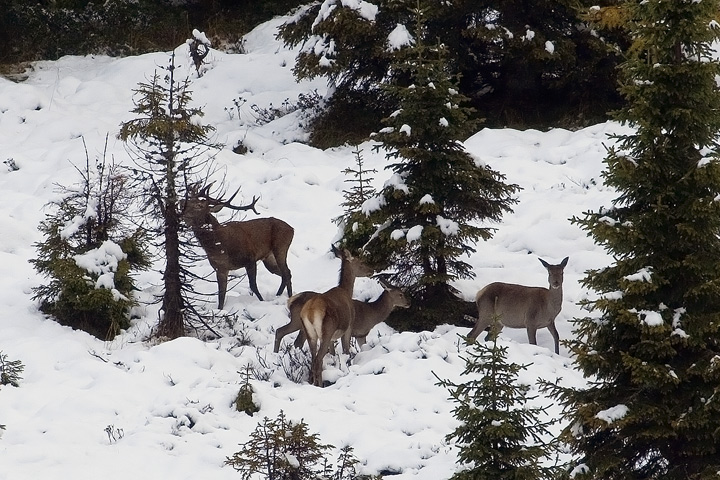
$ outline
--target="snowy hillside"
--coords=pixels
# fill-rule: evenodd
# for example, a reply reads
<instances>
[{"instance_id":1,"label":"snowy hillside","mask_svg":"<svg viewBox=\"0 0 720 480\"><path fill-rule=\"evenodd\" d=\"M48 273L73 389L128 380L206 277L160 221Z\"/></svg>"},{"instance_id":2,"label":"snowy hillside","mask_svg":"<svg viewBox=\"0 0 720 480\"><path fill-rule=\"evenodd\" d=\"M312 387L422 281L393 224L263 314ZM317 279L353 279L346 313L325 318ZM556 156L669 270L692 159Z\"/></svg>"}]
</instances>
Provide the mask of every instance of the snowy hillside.
<instances>
[{"instance_id":1,"label":"snowy hillside","mask_svg":"<svg viewBox=\"0 0 720 480\"><path fill-rule=\"evenodd\" d=\"M443 439L456 426L447 392L436 384L436 376L459 382L465 347L459 340L469 329L443 326L432 332L398 333L383 325L373 330L361 352L326 367L326 378L336 383L323 389L289 380L284 372L282 354L271 353L275 329L287 323L286 296L274 297L280 279L259 267L258 282L264 303L251 296L242 271L231 283L225 309L238 312L236 335L207 343L188 337L157 345L145 341L157 318L156 306L146 306L132 328L112 342L104 342L46 319L31 299L31 288L43 281L27 261L37 255L32 244L42 239L36 227L45 216L44 205L57 194L55 184L69 185L79 181L74 167L85 163L84 137L91 157L100 156L109 133L108 153L121 163L129 160L122 142L115 139L120 123L131 118L133 89L169 60L168 52L128 58L74 57L36 64L23 84L0 79L0 162L12 159L19 169L0 167L0 351L26 365L19 388L0 388L0 424L7 425L0 442L0 480L170 478L234 479L239 475L223 463L264 417L275 418L281 410L292 420L304 420L323 443L353 446L365 474L392 473L396 480L443 480L455 471L456 450ZM280 106L286 98L295 103L299 93L327 90L323 81L295 83L291 70L295 54L274 41L278 19L256 29L246 39L247 53L231 55L212 50L204 76L197 78L184 45L177 48L178 62L193 80L193 101L205 111L204 122L216 127L217 140L227 145L216 160L225 170L230 188L240 187L245 200L259 195L259 214L284 219L296 229L288 260L295 290L322 291L336 285L339 262L328 250L338 231L332 221L340 212L345 168L355 166L351 146L323 151L298 143L304 139L297 112L258 127L249 105ZM576 303L588 294L578 284L585 270L608 264L608 255L568 219L611 202L614 193L601 185L600 172L609 134L622 128L609 122L575 132L557 129L550 131L483 130L466 141L466 149L522 187L514 213L505 216L494 237L468 259L478 276L457 285L467 299L492 280L546 287L547 275L537 257L556 264L567 255L563 309L556 322L562 339L572 335L569 319L583 315ZM556 356L548 330L538 332L538 346L528 345L524 330L504 330L500 342L509 347L510 361L530 364L520 380L532 385L538 377L572 386L584 383L564 348ZM249 363L269 379L252 381L260 411L251 418L231 407ZM376 168L378 188L388 177L383 154L373 153L371 141L361 146L367 168ZM356 281L356 298L375 298L382 290L373 279ZM137 278L146 301L155 290L160 275L148 271ZM242 156L231 151L240 140L251 150ZM122 438L112 441L105 429L123 432ZM201 264L197 273L210 273L209 264ZM233 100L248 99L238 110ZM198 287L212 293L213 283Z\"/></svg>"}]
</instances>

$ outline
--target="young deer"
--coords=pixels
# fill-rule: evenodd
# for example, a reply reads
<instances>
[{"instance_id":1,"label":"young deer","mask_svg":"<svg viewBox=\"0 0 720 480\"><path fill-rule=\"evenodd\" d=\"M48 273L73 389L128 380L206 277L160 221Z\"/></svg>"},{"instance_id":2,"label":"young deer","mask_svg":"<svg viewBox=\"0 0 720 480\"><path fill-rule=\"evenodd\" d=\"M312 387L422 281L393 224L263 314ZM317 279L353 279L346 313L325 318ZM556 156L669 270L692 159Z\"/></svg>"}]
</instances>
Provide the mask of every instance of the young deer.
<instances>
[{"instance_id":1,"label":"young deer","mask_svg":"<svg viewBox=\"0 0 720 480\"><path fill-rule=\"evenodd\" d=\"M359 348L366 343L366 336L373 327L380 323L385 321L395 307L408 308L410 304L401 289L380 281L384 291L375 301L365 302L353 299L355 316L351 330L351 337L356 338ZM277 329L275 337L274 352L278 353L280 346L283 337L296 331L301 330L294 343L295 347L300 347L305 341L305 336L302 330L302 321L300 317L300 311L309 298L318 293L309 291L304 291L292 297L292 302L288 302L290 322L282 327Z\"/></svg>"},{"instance_id":2,"label":"young deer","mask_svg":"<svg viewBox=\"0 0 720 480\"><path fill-rule=\"evenodd\" d=\"M228 200L213 199L208 194L209 185L198 191L192 191L182 206L182 213L185 223L190 226L207 255L209 262L215 271L218 285L218 308L223 309L226 294L229 271L242 268L246 269L251 291L262 301L256 282L257 262L262 261L268 270L282 279L277 295L287 288L288 296L292 296L291 274L286 258L295 230L284 221L272 217L220 223L213 214L225 207L237 210L255 210L256 197L250 205L235 206L230 203L237 192Z\"/></svg>"},{"instance_id":3,"label":"young deer","mask_svg":"<svg viewBox=\"0 0 720 480\"><path fill-rule=\"evenodd\" d=\"M554 322L562 307L562 294L563 272L568 260L567 256L559 265L551 265L541 259L540 261L548 271L548 278L549 288L533 287L497 282L489 284L478 292L476 296L476 303L478 311L478 317L477 322L469 334L468 339L473 342L480 333L497 321L500 323L494 334L498 334L503 325L512 328L526 328L529 342L536 345L536 333L539 328L548 328L554 340L555 348L555 353L559 353L559 335ZM488 337L492 335L492 327Z\"/></svg>"},{"instance_id":4,"label":"young deer","mask_svg":"<svg viewBox=\"0 0 720 480\"><path fill-rule=\"evenodd\" d=\"M353 256L346 250L339 252L333 246L333 250L341 259L341 264L339 285L321 294L310 295L306 300L300 311L303 331L307 339L311 355L311 365L310 380L315 386L323 386L322 375L323 359L333 341L338 338L342 338L343 352L349 353L349 343L352 325L354 318L354 310L352 297L355 279L359 276L367 277L373 273L372 269ZM288 302L291 308L294 301L292 297Z\"/></svg>"}]
</instances>

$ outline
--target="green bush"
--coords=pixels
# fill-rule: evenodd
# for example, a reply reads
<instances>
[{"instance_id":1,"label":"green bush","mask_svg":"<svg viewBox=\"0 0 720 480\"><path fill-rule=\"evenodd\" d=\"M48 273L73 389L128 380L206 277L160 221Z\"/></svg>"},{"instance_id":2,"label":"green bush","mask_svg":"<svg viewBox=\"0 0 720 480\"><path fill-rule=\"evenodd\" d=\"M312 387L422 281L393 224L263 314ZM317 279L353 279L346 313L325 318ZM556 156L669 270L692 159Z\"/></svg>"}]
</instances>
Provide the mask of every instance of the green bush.
<instances>
[{"instance_id":1,"label":"green bush","mask_svg":"<svg viewBox=\"0 0 720 480\"><path fill-rule=\"evenodd\" d=\"M51 203L52 210L38 227L46 239L35 244L39 257L30 261L37 271L48 278L48 282L34 288L34 299L40 301L40 310L52 316L61 324L83 330L101 339L110 339L129 326L129 312L133 304L132 293L135 288L131 271L148 267L149 261L144 246L146 239L143 230L130 231L127 227L130 223L125 217L130 198L126 186L127 176L118 175L114 164L107 165L103 159L92 165L88 158L84 170L78 169L83 181L70 187L60 186L61 199Z\"/></svg>"}]
</instances>

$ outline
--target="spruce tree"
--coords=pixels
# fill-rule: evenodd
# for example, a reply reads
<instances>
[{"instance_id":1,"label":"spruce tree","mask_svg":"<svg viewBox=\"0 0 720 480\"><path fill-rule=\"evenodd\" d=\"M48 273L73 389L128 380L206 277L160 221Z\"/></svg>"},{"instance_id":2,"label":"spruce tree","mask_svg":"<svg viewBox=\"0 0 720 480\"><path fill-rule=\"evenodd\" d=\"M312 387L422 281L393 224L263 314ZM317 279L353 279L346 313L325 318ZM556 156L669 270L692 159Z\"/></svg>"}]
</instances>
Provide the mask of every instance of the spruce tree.
<instances>
[{"instance_id":1,"label":"spruce tree","mask_svg":"<svg viewBox=\"0 0 720 480\"><path fill-rule=\"evenodd\" d=\"M176 67L173 54L162 78L156 71L149 82L140 83L136 91L135 107L132 111L137 117L122 124L118 138L125 141L134 162L133 175L139 188L139 198L148 230L154 232L164 257L163 290L160 322L156 332L157 336L173 339L186 334L189 316L197 313L190 302L189 269L186 261L190 254L183 236L184 229L181 224L181 206L190 186L199 182L204 183L210 174L210 151L216 151L220 146L209 141L213 126L199 124L197 118L203 115L202 109L190 106L192 98L189 78L181 81L175 78Z\"/></svg>"},{"instance_id":2,"label":"spruce tree","mask_svg":"<svg viewBox=\"0 0 720 480\"><path fill-rule=\"evenodd\" d=\"M458 90L468 97L478 112L475 116L487 118L490 125L544 125L561 123L575 125L606 118L607 109L620 105L614 85L618 53L610 47L620 35L598 34L584 16L595 3L589 0L454 0L450 2L426 2L425 18L428 37L448 46L448 68L461 75ZM335 132L338 123L354 125L346 135L355 135L395 109L398 99L379 88L383 82L400 74L392 65L394 53L387 45L393 41L398 25L407 25L413 21L413 14L407 7L415 5L416 0L378 0L371 2L326 1L312 4L296 13L280 28L278 36L288 45L300 47L294 72L298 79L325 77L336 92L327 101L327 108L315 123L311 141L321 145L328 143L327 134L336 133L343 144L342 132ZM601 4L614 4L617 0L608 0Z\"/></svg>"},{"instance_id":3,"label":"spruce tree","mask_svg":"<svg viewBox=\"0 0 720 480\"><path fill-rule=\"evenodd\" d=\"M262 421L250 435L250 439L242 445L242 449L226 459L225 464L231 466L240 473L244 480L255 478L259 475L268 480L307 480L318 478L325 456L325 452L332 446L319 443L319 434L310 434L306 423L302 421L298 423L289 421L282 410L274 421L266 417Z\"/></svg>"},{"instance_id":4,"label":"spruce tree","mask_svg":"<svg viewBox=\"0 0 720 480\"><path fill-rule=\"evenodd\" d=\"M550 463L556 444L547 428L555 423L555 420L543 421L540 417L547 416L546 408L530 407L526 404L537 397L528 395L531 386L518 383L518 374L528 366L507 362L507 346L499 346L496 337L491 345L477 342L468 350L463 374L475 377L464 383L456 384L447 380L441 380L439 384L450 391L450 398L456 405L452 413L462 423L445 438L449 442L455 440L459 449L458 460L462 467L450 480L534 480L555 478L557 468Z\"/></svg>"},{"instance_id":5,"label":"spruce tree","mask_svg":"<svg viewBox=\"0 0 720 480\"><path fill-rule=\"evenodd\" d=\"M584 303L592 314L576 320L577 338L567 343L590 383L585 388L554 389L567 408L568 425L562 436L578 458L571 476L576 479L716 479L720 470L720 233L720 162L716 140L720 126L720 95L716 81L720 70L709 46L720 35L717 0L698 2L626 2L627 27L634 42L623 65L621 91L629 103L616 117L634 130L618 137L616 146L608 151L604 181L618 192L612 205L573 219L611 253L614 262L605 268L589 271L582 285L598 293L597 298Z\"/></svg>"},{"instance_id":6,"label":"spruce tree","mask_svg":"<svg viewBox=\"0 0 720 480\"><path fill-rule=\"evenodd\" d=\"M400 108L383 121L387 126L373 137L386 152L393 175L376 197L364 203L364 210L378 227L365 248L371 260L386 262L395 271L392 282L409 288L413 306L405 314L413 323L409 328L432 329L436 324L448 322L448 313L441 305L455 302L453 280L474 277L471 266L460 258L475 251L474 244L479 240L486 240L492 236L494 229L480 224L499 220L515 201L512 196L519 187L503 183L504 177L468 153L461 143L474 128L476 123L469 119L470 109L464 105L465 99L457 89L457 79L449 73L446 48L442 45L427 45L422 9L416 8L415 15L414 38L408 35L404 45L396 51L392 69L403 71L409 83L395 82L384 87L400 100ZM437 307L435 313L426 307Z\"/></svg>"},{"instance_id":7,"label":"spruce tree","mask_svg":"<svg viewBox=\"0 0 720 480\"><path fill-rule=\"evenodd\" d=\"M85 331L101 339L112 340L121 330L130 327L130 308L135 304L132 294L135 288L132 272L145 269L150 265L146 248L147 239L142 229L133 228L130 214L131 196L128 179L114 162L107 162L104 155L95 162L91 162L86 148L86 160L83 168L75 167L82 180L70 186L57 185L59 199L49 203L50 210L38 227L45 239L35 244L39 258L29 260L37 271L48 279L43 284L33 288L34 300L40 301L40 310L49 315L62 324Z\"/></svg>"},{"instance_id":8,"label":"spruce tree","mask_svg":"<svg viewBox=\"0 0 720 480\"><path fill-rule=\"evenodd\" d=\"M376 169L366 169L361 149L357 147L352 153L355 154L356 168L347 168L342 172L347 176L352 176L344 181L351 184L349 189L343 190L344 200L341 205L345 212L334 220L342 231L341 247L349 249L354 254L361 254L362 249L368 241L375 229L370 218L361 212L363 203L376 195L376 191L371 184L373 180L372 174L378 173Z\"/></svg>"},{"instance_id":9,"label":"spruce tree","mask_svg":"<svg viewBox=\"0 0 720 480\"><path fill-rule=\"evenodd\" d=\"M4 354L0 349L0 386L7 385L18 387L21 379L21 374L24 370L24 366L20 360L9 360L6 354Z\"/></svg>"}]
</instances>

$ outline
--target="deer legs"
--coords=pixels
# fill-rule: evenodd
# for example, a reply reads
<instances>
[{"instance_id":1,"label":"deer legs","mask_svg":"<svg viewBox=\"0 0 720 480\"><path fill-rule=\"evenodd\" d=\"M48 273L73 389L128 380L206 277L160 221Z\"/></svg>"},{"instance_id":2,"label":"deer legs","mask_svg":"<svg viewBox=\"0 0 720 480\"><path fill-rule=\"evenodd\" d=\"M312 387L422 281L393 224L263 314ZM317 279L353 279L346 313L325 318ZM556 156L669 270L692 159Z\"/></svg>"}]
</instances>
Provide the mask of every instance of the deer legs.
<instances>
[{"instance_id":1,"label":"deer legs","mask_svg":"<svg viewBox=\"0 0 720 480\"><path fill-rule=\"evenodd\" d=\"M333 337L332 333L323 332L323 336L320 340L318 349L317 340L311 338L307 339L311 350L311 370L310 381L314 386L323 387L323 382L322 375L324 358L327 353L335 354ZM348 329L340 336L343 353L350 354L350 330Z\"/></svg>"},{"instance_id":2,"label":"deer legs","mask_svg":"<svg viewBox=\"0 0 720 480\"><path fill-rule=\"evenodd\" d=\"M218 287L218 309L222 309L224 305L226 295L228 279L228 272L216 269L216 276Z\"/></svg>"},{"instance_id":3,"label":"deer legs","mask_svg":"<svg viewBox=\"0 0 720 480\"><path fill-rule=\"evenodd\" d=\"M216 277L218 285L218 309L223 309L226 297L228 278L228 271L226 270L216 269ZM246 266L246 270L249 281L251 291L262 301L263 299L258 290L256 279L257 269L256 264Z\"/></svg>"},{"instance_id":4,"label":"deer legs","mask_svg":"<svg viewBox=\"0 0 720 480\"><path fill-rule=\"evenodd\" d=\"M285 260L287 252L285 251L276 256L275 254L271 253L264 259L262 261L268 271L281 277L281 284L276 294L279 296L287 288L288 297L292 297L291 272Z\"/></svg>"},{"instance_id":5,"label":"deer legs","mask_svg":"<svg viewBox=\"0 0 720 480\"><path fill-rule=\"evenodd\" d=\"M559 333L554 323L551 323L548 327L549 333L550 331L552 338L553 336L555 347L555 353L559 355Z\"/></svg>"},{"instance_id":6,"label":"deer legs","mask_svg":"<svg viewBox=\"0 0 720 480\"><path fill-rule=\"evenodd\" d=\"M263 298L259 292L256 279L257 275L257 263L252 263L246 266L246 270L248 278L251 291L257 296L259 300L263 301Z\"/></svg>"}]
</instances>

